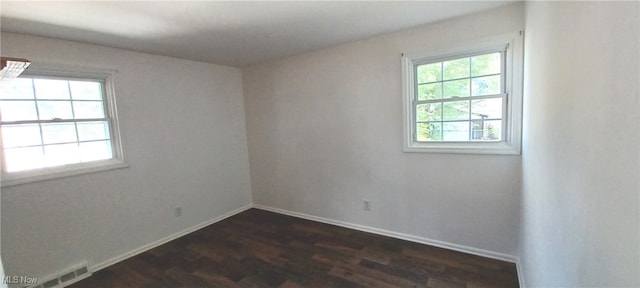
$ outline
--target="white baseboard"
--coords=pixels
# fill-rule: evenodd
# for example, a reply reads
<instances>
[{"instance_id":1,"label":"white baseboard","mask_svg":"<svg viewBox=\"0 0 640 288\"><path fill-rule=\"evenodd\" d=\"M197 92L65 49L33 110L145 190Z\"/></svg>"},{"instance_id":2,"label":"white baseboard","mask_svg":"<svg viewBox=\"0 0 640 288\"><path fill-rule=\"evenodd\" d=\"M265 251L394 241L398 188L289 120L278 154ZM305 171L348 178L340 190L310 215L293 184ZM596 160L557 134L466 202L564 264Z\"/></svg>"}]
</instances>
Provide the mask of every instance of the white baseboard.
<instances>
[{"instance_id":1,"label":"white baseboard","mask_svg":"<svg viewBox=\"0 0 640 288\"><path fill-rule=\"evenodd\" d=\"M89 267L89 269L92 273L129 258L159 246L210 225L242 212L252 208L253 204L249 204L242 207L226 213L222 215L206 221L197 225L150 243L139 247L130 251L107 260Z\"/></svg>"},{"instance_id":2,"label":"white baseboard","mask_svg":"<svg viewBox=\"0 0 640 288\"><path fill-rule=\"evenodd\" d=\"M481 249L471 247L423 237L396 232L372 227L335 220L316 216L262 205L258 204L254 204L253 207L259 209L300 218L323 223L352 229L366 232L414 242L433 246L465 253L504 261L514 263L518 262L515 256L497 252Z\"/></svg>"}]
</instances>

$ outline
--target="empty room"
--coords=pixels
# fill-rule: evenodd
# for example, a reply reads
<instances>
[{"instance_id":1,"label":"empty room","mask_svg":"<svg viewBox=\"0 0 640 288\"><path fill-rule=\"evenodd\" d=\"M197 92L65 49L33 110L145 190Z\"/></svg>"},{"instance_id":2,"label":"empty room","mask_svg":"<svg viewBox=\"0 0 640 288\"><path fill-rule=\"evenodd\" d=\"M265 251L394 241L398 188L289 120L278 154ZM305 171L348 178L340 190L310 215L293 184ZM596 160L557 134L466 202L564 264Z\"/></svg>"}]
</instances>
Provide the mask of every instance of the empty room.
<instances>
[{"instance_id":1,"label":"empty room","mask_svg":"<svg viewBox=\"0 0 640 288\"><path fill-rule=\"evenodd\" d=\"M0 287L509 287L640 287L640 2L589 1L4 1L0 1L0 157L2 165L0 199Z\"/></svg>"}]
</instances>

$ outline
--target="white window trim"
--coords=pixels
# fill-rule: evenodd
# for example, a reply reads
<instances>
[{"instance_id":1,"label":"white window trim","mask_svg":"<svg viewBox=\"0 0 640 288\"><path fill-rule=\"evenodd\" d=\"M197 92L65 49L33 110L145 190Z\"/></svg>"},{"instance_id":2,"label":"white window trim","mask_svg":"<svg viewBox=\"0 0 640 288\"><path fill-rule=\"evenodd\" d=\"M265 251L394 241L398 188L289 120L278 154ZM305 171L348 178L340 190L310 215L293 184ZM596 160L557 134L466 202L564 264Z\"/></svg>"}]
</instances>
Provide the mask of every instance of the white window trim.
<instances>
[{"instance_id":1,"label":"white window trim","mask_svg":"<svg viewBox=\"0 0 640 288\"><path fill-rule=\"evenodd\" d=\"M77 163L54 167L49 167L26 171L6 173L3 168L0 182L2 187L6 187L42 181L99 172L130 167L125 161L121 143L120 132L117 116L116 101L112 76L118 70L63 66L57 65L37 64L33 63L29 68L22 73L23 76L38 76L69 77L91 79L99 79L104 81L104 96L106 101L108 116L111 120L110 127L111 138L113 153L113 159L94 161L82 163Z\"/></svg>"},{"instance_id":2,"label":"white window trim","mask_svg":"<svg viewBox=\"0 0 640 288\"><path fill-rule=\"evenodd\" d=\"M459 45L458 48L436 51L425 51L417 53L403 54L401 58L402 62L403 110L404 146L404 152L444 153L465 154L497 154L516 155L521 153L522 122L523 44L523 30L505 35L498 36L464 45ZM505 91L508 95L507 112L504 118L507 122L503 140L499 142L482 142L478 141L460 142L448 142L444 141L438 142L417 142L414 136L415 132L413 104L416 93L414 65L420 62L458 56L463 57L467 54L494 48L501 45L508 46L506 54Z\"/></svg>"}]
</instances>

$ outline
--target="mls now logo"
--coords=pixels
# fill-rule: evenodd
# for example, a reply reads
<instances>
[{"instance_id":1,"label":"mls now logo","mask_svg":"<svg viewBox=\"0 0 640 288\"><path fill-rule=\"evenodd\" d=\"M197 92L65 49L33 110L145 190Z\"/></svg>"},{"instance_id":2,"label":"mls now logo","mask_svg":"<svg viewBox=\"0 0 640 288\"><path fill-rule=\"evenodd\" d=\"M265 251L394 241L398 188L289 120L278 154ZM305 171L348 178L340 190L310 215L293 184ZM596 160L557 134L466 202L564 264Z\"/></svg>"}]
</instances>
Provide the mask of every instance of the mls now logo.
<instances>
[{"instance_id":1,"label":"mls now logo","mask_svg":"<svg viewBox=\"0 0 640 288\"><path fill-rule=\"evenodd\" d=\"M20 276L5 276L1 281L5 284L18 284L29 285L33 285L37 284L38 280L39 279L34 277Z\"/></svg>"}]
</instances>

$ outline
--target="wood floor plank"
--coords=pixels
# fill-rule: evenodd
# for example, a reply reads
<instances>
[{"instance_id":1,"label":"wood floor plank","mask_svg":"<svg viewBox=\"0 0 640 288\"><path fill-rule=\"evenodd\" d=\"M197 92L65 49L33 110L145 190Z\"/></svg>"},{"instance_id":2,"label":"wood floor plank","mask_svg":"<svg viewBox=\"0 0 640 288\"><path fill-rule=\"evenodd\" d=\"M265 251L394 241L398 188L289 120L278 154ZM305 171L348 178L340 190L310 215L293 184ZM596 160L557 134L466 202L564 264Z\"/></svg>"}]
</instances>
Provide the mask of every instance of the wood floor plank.
<instances>
[{"instance_id":1,"label":"wood floor plank","mask_svg":"<svg viewBox=\"0 0 640 288\"><path fill-rule=\"evenodd\" d=\"M407 287L462 288L518 287L517 273L514 264L449 250L292 217L256 209L251 209L96 272L92 276L70 286L74 288L147 287L278 287L287 288L310 287Z\"/></svg>"}]
</instances>

